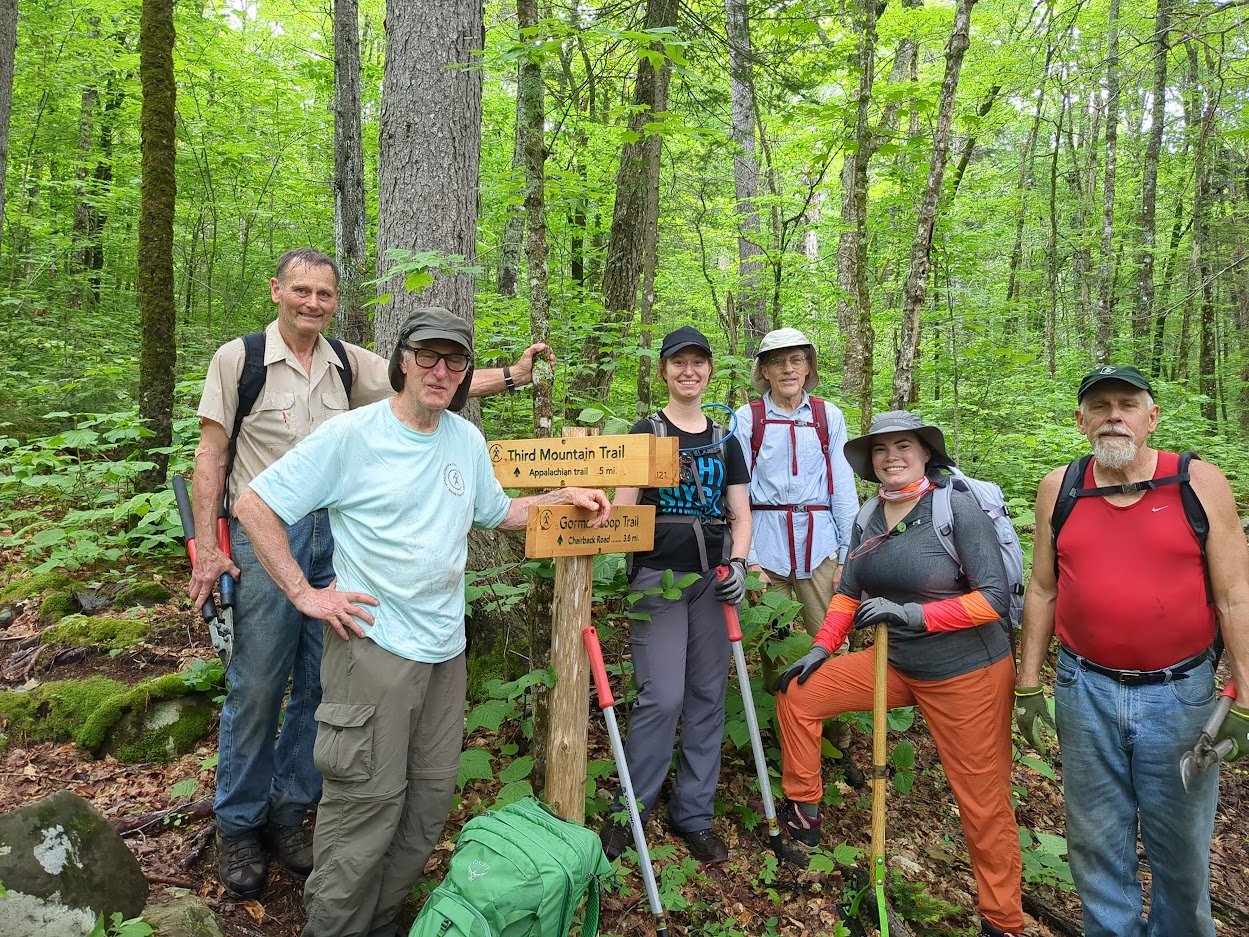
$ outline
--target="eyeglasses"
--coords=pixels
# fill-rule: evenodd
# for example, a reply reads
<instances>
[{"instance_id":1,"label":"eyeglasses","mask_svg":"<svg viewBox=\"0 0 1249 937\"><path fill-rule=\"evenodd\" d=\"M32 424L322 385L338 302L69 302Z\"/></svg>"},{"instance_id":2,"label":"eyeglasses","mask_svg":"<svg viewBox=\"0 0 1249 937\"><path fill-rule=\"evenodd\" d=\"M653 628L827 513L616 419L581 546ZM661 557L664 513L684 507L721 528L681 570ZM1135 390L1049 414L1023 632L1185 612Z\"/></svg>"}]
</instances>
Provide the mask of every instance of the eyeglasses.
<instances>
[{"instance_id":1,"label":"eyeglasses","mask_svg":"<svg viewBox=\"0 0 1249 937\"><path fill-rule=\"evenodd\" d=\"M457 373L465 371L472 361L471 356L463 353L440 353L430 349L408 346L404 346L413 354L416 364L425 369L432 369L436 367L439 361L443 361L449 371Z\"/></svg>"},{"instance_id":2,"label":"eyeglasses","mask_svg":"<svg viewBox=\"0 0 1249 937\"><path fill-rule=\"evenodd\" d=\"M795 368L800 367L807 362L807 357L805 353L800 353L787 356L776 356L765 359L764 364L767 367L780 367L787 364Z\"/></svg>"}]
</instances>

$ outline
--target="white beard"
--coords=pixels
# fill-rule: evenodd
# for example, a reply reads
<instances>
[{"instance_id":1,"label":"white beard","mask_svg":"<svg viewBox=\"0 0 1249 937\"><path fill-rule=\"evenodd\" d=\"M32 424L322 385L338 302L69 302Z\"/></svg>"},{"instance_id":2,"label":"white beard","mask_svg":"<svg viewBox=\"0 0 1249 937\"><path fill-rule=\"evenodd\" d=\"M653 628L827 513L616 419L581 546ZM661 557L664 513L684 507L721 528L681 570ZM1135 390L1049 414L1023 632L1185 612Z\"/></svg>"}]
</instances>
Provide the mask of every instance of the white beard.
<instances>
[{"instance_id":1,"label":"white beard","mask_svg":"<svg viewBox=\"0 0 1249 937\"><path fill-rule=\"evenodd\" d=\"M1110 469L1116 470L1123 469L1133 461L1137 454L1139 448L1133 437L1116 435L1100 435L1093 442L1093 452L1098 464Z\"/></svg>"}]
</instances>

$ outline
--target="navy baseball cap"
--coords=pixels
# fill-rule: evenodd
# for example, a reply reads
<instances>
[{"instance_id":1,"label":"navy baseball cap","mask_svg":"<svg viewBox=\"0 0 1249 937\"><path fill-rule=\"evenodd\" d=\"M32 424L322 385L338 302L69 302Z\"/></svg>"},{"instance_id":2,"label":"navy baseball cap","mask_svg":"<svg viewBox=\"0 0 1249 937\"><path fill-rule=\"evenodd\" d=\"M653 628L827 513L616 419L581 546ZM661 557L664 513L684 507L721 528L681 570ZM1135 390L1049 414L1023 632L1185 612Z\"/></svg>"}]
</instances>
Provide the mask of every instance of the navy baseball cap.
<instances>
[{"instance_id":1,"label":"navy baseball cap","mask_svg":"<svg viewBox=\"0 0 1249 937\"><path fill-rule=\"evenodd\" d=\"M688 347L695 347L704 352L709 356L713 356L708 338L698 330L690 326L683 326L665 336L661 345L660 354L661 358L667 358Z\"/></svg>"}]
</instances>

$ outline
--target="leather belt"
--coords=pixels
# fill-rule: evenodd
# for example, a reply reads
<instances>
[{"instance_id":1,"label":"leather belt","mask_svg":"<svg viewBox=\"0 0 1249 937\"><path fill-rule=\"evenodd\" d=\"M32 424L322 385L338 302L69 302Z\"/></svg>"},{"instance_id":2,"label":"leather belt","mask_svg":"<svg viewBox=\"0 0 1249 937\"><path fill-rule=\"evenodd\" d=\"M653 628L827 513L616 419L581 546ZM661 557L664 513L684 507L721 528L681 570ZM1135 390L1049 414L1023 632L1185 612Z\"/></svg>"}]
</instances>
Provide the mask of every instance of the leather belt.
<instances>
[{"instance_id":1,"label":"leather belt","mask_svg":"<svg viewBox=\"0 0 1249 937\"><path fill-rule=\"evenodd\" d=\"M828 504L797 504L793 505L761 504L751 503L751 509L761 511L782 511L786 512L789 551L792 570L796 573L798 569L795 531L793 518L795 514L808 514L813 512L826 511L830 510ZM811 573L811 565L813 534L810 518L808 524L805 552L805 569L806 573Z\"/></svg>"},{"instance_id":2,"label":"leather belt","mask_svg":"<svg viewBox=\"0 0 1249 937\"><path fill-rule=\"evenodd\" d=\"M1171 667L1160 670L1145 671L1137 670L1120 670L1104 667L1082 657L1064 646L1062 650L1067 654L1081 667L1109 678L1124 686L1138 686L1164 683L1187 678L1187 673L1209 660L1212 652L1208 649Z\"/></svg>"}]
</instances>

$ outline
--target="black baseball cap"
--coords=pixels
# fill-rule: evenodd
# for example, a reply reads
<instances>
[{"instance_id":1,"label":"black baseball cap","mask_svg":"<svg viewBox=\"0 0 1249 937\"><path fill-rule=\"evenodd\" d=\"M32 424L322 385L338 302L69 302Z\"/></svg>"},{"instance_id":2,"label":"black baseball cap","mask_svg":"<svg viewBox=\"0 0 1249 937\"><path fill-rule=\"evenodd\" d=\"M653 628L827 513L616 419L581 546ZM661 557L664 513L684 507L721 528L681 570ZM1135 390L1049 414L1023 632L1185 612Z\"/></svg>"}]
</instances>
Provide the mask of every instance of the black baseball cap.
<instances>
[{"instance_id":1,"label":"black baseball cap","mask_svg":"<svg viewBox=\"0 0 1249 937\"><path fill-rule=\"evenodd\" d=\"M1077 396L1077 401L1082 400L1083 396L1097 384L1106 380L1117 380L1139 389L1144 390L1152 394L1152 388L1148 379L1134 366L1101 365L1095 368L1083 377L1079 385Z\"/></svg>"},{"instance_id":2,"label":"black baseball cap","mask_svg":"<svg viewBox=\"0 0 1249 937\"><path fill-rule=\"evenodd\" d=\"M667 358L688 347L695 347L703 351L710 357L712 353L709 341L705 335L691 326L683 326L665 336L661 345L660 352L660 357Z\"/></svg>"}]
</instances>

